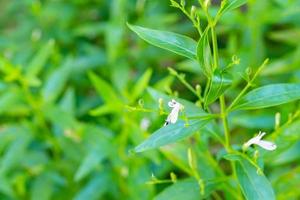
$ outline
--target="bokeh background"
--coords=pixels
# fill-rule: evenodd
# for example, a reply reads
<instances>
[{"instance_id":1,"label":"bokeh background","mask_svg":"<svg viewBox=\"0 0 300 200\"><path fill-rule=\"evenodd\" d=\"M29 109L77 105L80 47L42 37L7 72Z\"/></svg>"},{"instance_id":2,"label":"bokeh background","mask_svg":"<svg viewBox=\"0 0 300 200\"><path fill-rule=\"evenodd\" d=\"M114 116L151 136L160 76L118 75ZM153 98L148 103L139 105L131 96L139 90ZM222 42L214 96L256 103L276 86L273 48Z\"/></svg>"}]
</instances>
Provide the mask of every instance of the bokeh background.
<instances>
[{"instance_id":1,"label":"bokeh background","mask_svg":"<svg viewBox=\"0 0 300 200\"><path fill-rule=\"evenodd\" d=\"M155 150L139 154L130 154L130 150L142 141L152 132L162 125L165 117L157 113L135 112L127 106L145 105L150 108L158 107L158 103L150 100L145 90L147 85L167 93L177 93L181 97L194 101L193 97L181 83L168 73L167 67L172 67L186 74L186 78L193 85L206 83L198 64L150 45L138 38L127 26L126 22L152 28L171 31L187 35L198 41L199 36L186 17L166 0L0 0L0 180L0 199L31 199L35 200L60 199L90 200L95 199L152 199L171 184L146 184L151 178L152 174L162 179L169 177L170 172L175 172L178 178L184 178L188 176L181 166L179 157L184 158L186 154L185 142L179 143L175 150ZM266 57L270 62L258 80L258 84L262 85L270 83L300 82L300 2L296 0L249 0L245 6L224 15L217 27L221 64L228 63L235 54L240 60L240 64L234 68L235 88L227 92L227 99L231 100L243 86L241 82L246 74L258 67ZM241 132L251 135L259 129L270 130L274 129L274 114L279 111L282 115L282 120L286 120L289 114L300 108L298 102L261 111L249 112L231 116L230 123L234 131L233 143L240 143ZM278 198L284 198L292 190L295 198L299 197L299 167L290 175L291 166L299 165L300 145L295 141L293 152L274 161L273 166L280 166L279 172L274 172L272 183ZM211 11L215 14L220 1L213 1ZM187 1L187 7L194 5L198 6L197 1ZM203 169L209 169L204 160ZM282 176L284 181L275 181ZM267 168L267 174L273 170Z\"/></svg>"}]
</instances>

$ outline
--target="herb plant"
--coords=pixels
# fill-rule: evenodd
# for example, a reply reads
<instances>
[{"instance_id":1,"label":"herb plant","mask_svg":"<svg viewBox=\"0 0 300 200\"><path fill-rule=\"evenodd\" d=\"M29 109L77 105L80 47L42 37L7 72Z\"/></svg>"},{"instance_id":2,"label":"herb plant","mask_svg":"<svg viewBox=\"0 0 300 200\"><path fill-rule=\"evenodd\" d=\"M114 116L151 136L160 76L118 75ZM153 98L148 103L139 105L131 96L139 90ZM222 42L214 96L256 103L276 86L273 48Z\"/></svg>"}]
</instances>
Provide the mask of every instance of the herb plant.
<instances>
[{"instance_id":1,"label":"herb plant","mask_svg":"<svg viewBox=\"0 0 300 200\"><path fill-rule=\"evenodd\" d=\"M279 147L273 142L262 140L266 132L260 133L247 142L242 140L238 141L233 146L229 119L231 113L243 110L253 110L262 109L287 103L300 99L300 83L285 83L269 84L253 89L255 81L268 63L269 59L265 59L263 63L251 72L246 72L243 89L236 94L234 98L227 101L226 92L232 88L236 79L232 78L235 74L232 70L241 60L233 54L231 62L220 63L217 34L216 29L218 23L224 14L245 4L246 0L223 1L216 13L211 13L209 9L211 1L198 1L200 8L192 5L190 12L186 8L186 2L183 0L179 2L171 0L171 6L179 9L187 16L199 34L198 41L186 36L171 32L152 29L129 24L128 27L144 40L151 44L198 62L202 75L198 79L205 79L205 83L194 87L186 80L186 75L177 73L174 69L169 68L170 73L176 77L196 98L195 102L187 101L176 96L166 95L152 89L147 90L151 96L159 105L159 113L167 112L164 107L167 103L173 109L168 116L164 125L132 150L137 153L162 147L162 152L168 156L183 169L191 177L184 180L177 180L174 173L170 174L170 180L174 184L159 195L157 199L167 199L174 195L173 199L183 199L186 194L191 199L207 198L211 196L217 199L259 199L263 200L276 198L271 184L264 173L264 158L273 155L266 151L282 151L286 146L282 146L280 141L284 136L278 133L281 127L280 121L276 121L276 129L265 137L277 142ZM188 138L186 146L186 158L178 158L170 153L179 147L171 143ZM299 116L299 110L291 114L287 123L293 123ZM167 180L159 180L154 177L150 184L163 183ZM220 102L217 111L210 107L216 102ZM212 141L221 145L212 149L211 145ZM224 166L220 165L222 158L229 162ZM176 190L180 190L183 193L176 196ZM249 147L254 144L262 148ZM206 169L202 166L202 162L206 162ZM182 116L177 120L179 112ZM188 164L183 164L186 159ZM239 132L243 133L243 128ZM207 171L211 171L210 175Z\"/></svg>"},{"instance_id":2,"label":"herb plant","mask_svg":"<svg viewBox=\"0 0 300 200\"><path fill-rule=\"evenodd\" d=\"M300 167L300 115L299 107L300 59L299 33L300 27L300 2L296 0L210 0L90 0L10 0L0 2L0 195L0 200L69 200L128 199L132 200L221 199L299 199Z\"/></svg>"}]
</instances>

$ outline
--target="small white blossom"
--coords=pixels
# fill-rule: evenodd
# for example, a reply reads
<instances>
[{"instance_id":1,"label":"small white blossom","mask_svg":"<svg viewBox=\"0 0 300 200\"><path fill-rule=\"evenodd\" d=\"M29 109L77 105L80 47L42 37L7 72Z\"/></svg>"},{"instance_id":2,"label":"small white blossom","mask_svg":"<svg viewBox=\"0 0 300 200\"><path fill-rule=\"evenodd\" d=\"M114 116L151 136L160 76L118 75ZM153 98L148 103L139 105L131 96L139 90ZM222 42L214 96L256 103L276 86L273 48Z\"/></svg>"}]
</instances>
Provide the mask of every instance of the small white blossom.
<instances>
[{"instance_id":1,"label":"small white blossom","mask_svg":"<svg viewBox=\"0 0 300 200\"><path fill-rule=\"evenodd\" d=\"M147 118L143 118L140 123L140 128L145 131L147 131L150 125L150 120Z\"/></svg>"},{"instance_id":2,"label":"small white blossom","mask_svg":"<svg viewBox=\"0 0 300 200\"><path fill-rule=\"evenodd\" d=\"M179 112L183 107L180 103L176 102L173 98L171 102L170 100L168 103L168 106L172 108L172 109L166 120L165 124L163 125L165 126L171 123L173 124L176 123L176 122L178 118Z\"/></svg>"},{"instance_id":3,"label":"small white blossom","mask_svg":"<svg viewBox=\"0 0 300 200\"><path fill-rule=\"evenodd\" d=\"M276 144L273 143L273 142L262 140L262 137L267 133L260 131L258 135L252 138L247 142L243 145L243 149L245 150L250 146L253 144L259 145L261 147L267 150L272 151L276 149L277 148Z\"/></svg>"}]
</instances>

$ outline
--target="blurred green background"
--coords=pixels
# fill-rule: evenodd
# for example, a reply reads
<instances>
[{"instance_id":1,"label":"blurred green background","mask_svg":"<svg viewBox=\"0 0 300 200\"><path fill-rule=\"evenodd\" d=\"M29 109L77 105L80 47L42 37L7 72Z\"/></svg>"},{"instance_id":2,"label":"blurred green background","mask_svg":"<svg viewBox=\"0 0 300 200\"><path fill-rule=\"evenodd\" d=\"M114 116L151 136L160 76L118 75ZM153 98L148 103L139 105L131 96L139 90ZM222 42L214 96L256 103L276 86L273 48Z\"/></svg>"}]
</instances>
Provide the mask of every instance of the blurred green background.
<instances>
[{"instance_id":1,"label":"blurred green background","mask_svg":"<svg viewBox=\"0 0 300 200\"><path fill-rule=\"evenodd\" d=\"M197 32L182 13L170 6L170 1L163 0L0 0L0 7L0 187L0 199L31 199L35 200L58 199L152 199L172 183L155 185L147 184L153 174L161 179L168 178L171 172L175 172L179 179L188 177L181 164L180 158L186 161L186 141L177 144L176 150L155 150L140 154L131 155L129 151L162 125L165 117L157 113L133 112L125 106L145 105L150 108L156 108L158 103L150 99L145 89L150 86L168 94L176 94L191 101L196 100L181 83L168 73L167 67L172 67L185 74L191 85L205 84L203 75L197 63L150 45L140 39L127 27L126 22L152 28L171 31L186 35L198 40ZM232 100L243 85L242 81L250 67L254 69L260 65L265 58L270 58L270 62L259 79L257 84L261 85L280 82L300 82L300 0L249 0L246 5L224 15L217 27L221 64L228 63L233 55L239 56L241 63L233 69L236 87L228 91L228 100ZM234 129L233 143L241 143L241 131L249 136L259 129L272 130L274 126L274 116L276 112L281 112L283 121L287 119L289 114L299 108L299 102L260 111L239 113L237 117L231 116L230 124ZM291 166L298 165L300 157L300 143L295 142L290 157L278 158L274 166L280 165L279 172L266 169L273 174L271 181L278 199L283 199L293 189L291 199L299 197L300 170L298 166L291 176ZM220 1L213 1L211 12L216 13ZM211 177L204 158L202 169L208 172L207 177ZM196 1L187 1L187 7L198 5Z\"/></svg>"}]
</instances>

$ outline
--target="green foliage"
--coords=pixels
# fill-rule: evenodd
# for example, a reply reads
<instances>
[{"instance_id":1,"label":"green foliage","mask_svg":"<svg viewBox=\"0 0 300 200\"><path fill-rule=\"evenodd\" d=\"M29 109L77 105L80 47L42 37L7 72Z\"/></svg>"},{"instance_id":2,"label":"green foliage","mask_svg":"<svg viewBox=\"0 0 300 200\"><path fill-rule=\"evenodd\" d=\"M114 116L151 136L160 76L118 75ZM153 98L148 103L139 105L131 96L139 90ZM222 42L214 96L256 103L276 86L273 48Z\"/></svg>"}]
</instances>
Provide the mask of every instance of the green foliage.
<instances>
[{"instance_id":1,"label":"green foliage","mask_svg":"<svg viewBox=\"0 0 300 200\"><path fill-rule=\"evenodd\" d=\"M300 99L300 84L273 84L265 86L253 90L241 98L234 108L239 109L256 109L269 107L278 105L286 103Z\"/></svg>"},{"instance_id":2,"label":"green foliage","mask_svg":"<svg viewBox=\"0 0 300 200\"><path fill-rule=\"evenodd\" d=\"M173 52L191 59L196 59L196 42L192 39L186 36L170 32L164 31L160 31L142 27L130 25L128 23L128 26L131 30L135 32L143 39L151 44L152 44L159 47Z\"/></svg>"},{"instance_id":3,"label":"green foliage","mask_svg":"<svg viewBox=\"0 0 300 200\"><path fill-rule=\"evenodd\" d=\"M209 34L210 28L208 27L203 33L198 43L197 48L197 55L199 62L200 66L203 70L206 76L208 77L212 77L214 69L213 64L213 60L211 52L211 49L209 41Z\"/></svg>"},{"instance_id":4,"label":"green foliage","mask_svg":"<svg viewBox=\"0 0 300 200\"><path fill-rule=\"evenodd\" d=\"M1 15L0 62L0 200L28 199L39 200L62 199L130 199L134 200L147 199L198 199L250 199L299 199L300 123L300 90L299 1L223 0L219 1L201 0L177 0L163 1L157 0L65 1L41 0L29 1L12 0L0 2ZM266 150L273 142L278 147L272 151ZM266 132L266 135L257 135L258 131Z\"/></svg>"},{"instance_id":5,"label":"green foliage","mask_svg":"<svg viewBox=\"0 0 300 200\"><path fill-rule=\"evenodd\" d=\"M183 139L193 134L197 131L204 127L208 122L207 118L206 120L197 120L189 121L188 124L185 124L184 121L179 121L175 124L171 124L163 127L154 132L149 138L135 148L135 152L141 152L146 150L160 147Z\"/></svg>"}]
</instances>

